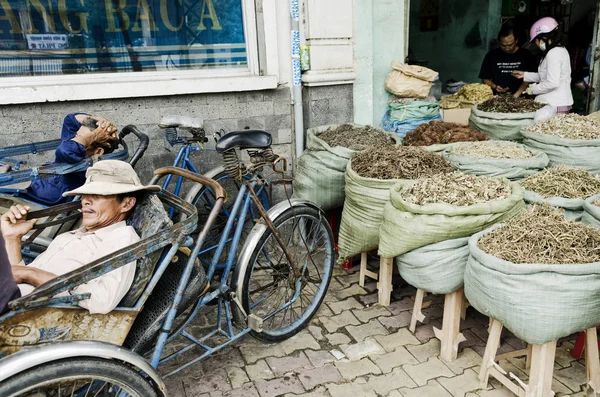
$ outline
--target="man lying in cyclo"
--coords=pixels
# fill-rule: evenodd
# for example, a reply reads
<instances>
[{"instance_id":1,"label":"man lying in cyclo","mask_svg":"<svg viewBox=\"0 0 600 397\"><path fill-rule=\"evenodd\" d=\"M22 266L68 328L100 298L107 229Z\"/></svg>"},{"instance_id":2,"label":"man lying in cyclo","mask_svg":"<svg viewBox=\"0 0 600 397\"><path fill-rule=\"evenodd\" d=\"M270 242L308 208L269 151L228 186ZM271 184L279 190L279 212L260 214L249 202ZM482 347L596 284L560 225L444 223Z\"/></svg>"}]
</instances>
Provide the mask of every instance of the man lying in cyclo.
<instances>
[{"instance_id":1,"label":"man lying in cyclo","mask_svg":"<svg viewBox=\"0 0 600 397\"><path fill-rule=\"evenodd\" d=\"M128 163L116 160L104 160L87 169L85 184L77 189L64 193L65 196L82 195L82 227L77 230L64 233L55 238L44 253L40 255L30 264L25 267L21 254L21 238L31 230L36 220L23 220L30 209L26 206L16 205L0 218L0 229L5 242L7 257L0 251L0 312L5 311L8 301L22 295L30 294L35 288L48 281L139 241L139 237L131 226L127 226L125 221L145 192L155 192L161 189L157 186L143 186L133 168ZM136 265L135 261L72 289L69 293L74 294L91 293L90 298L79 302L80 307L88 309L90 313L107 313L115 308L128 291L133 281ZM7 262L11 264L12 276L7 268ZM18 285L18 292L14 287L15 281Z\"/></svg>"},{"instance_id":2,"label":"man lying in cyclo","mask_svg":"<svg viewBox=\"0 0 600 397\"><path fill-rule=\"evenodd\" d=\"M118 146L117 129L114 124L102 117L89 115L82 113L74 113L66 116L64 120L61 135L61 143L55 151L55 163L65 163L74 164L94 155L111 154ZM53 205L69 201L71 197L64 197L63 193L81 186L85 181L85 171L39 179L32 182L25 192L19 195L45 205Z\"/></svg>"}]
</instances>

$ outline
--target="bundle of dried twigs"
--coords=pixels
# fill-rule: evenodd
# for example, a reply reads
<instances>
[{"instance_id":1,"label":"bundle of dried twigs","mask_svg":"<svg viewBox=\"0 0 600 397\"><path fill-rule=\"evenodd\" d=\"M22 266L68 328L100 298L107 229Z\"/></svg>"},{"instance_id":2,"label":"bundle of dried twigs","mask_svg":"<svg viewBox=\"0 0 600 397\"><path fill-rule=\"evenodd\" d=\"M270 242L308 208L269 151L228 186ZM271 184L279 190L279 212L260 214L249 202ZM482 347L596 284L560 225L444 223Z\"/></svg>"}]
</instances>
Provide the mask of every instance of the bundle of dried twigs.
<instances>
[{"instance_id":1,"label":"bundle of dried twigs","mask_svg":"<svg viewBox=\"0 0 600 397\"><path fill-rule=\"evenodd\" d=\"M459 156L479 158L502 159L525 159L534 157L534 154L528 149L513 142L507 141L488 141L486 142L477 142L467 143L453 148L448 152L454 155Z\"/></svg>"},{"instance_id":2,"label":"bundle of dried twigs","mask_svg":"<svg viewBox=\"0 0 600 397\"><path fill-rule=\"evenodd\" d=\"M578 198L585 199L594 195L600 193L600 179L596 176L582 169L564 166L552 167L540 172L525 178L519 182L523 188L537 193L545 198L552 197L560 197L573 199Z\"/></svg>"},{"instance_id":3,"label":"bundle of dried twigs","mask_svg":"<svg viewBox=\"0 0 600 397\"><path fill-rule=\"evenodd\" d=\"M427 146L435 144L444 144L467 141L481 141L489 139L483 133L468 126L440 121L432 121L420 125L414 130L408 133L404 139L402 144L409 146Z\"/></svg>"},{"instance_id":4,"label":"bundle of dried twigs","mask_svg":"<svg viewBox=\"0 0 600 397\"><path fill-rule=\"evenodd\" d=\"M560 212L549 205L534 205L495 230L485 235L478 243L478 247L489 254L513 263L566 264L580 264L596 262L600 261L600 229L567 219Z\"/></svg>"},{"instance_id":5,"label":"bundle of dried twigs","mask_svg":"<svg viewBox=\"0 0 600 397\"><path fill-rule=\"evenodd\" d=\"M364 150L372 147L384 145L394 145L395 141L387 134L371 126L355 127L349 124L345 124L336 128L327 130L319 135L320 138L332 147L339 146L358 151Z\"/></svg>"},{"instance_id":6,"label":"bundle of dried twigs","mask_svg":"<svg viewBox=\"0 0 600 397\"><path fill-rule=\"evenodd\" d=\"M363 177L381 179L385 180L390 179L415 179L429 176L440 173L448 173L453 171L452 165L440 155L423 150L425 149L413 147L380 146L365 151L355 155L352 159L352 169Z\"/></svg>"},{"instance_id":7,"label":"bundle of dried twigs","mask_svg":"<svg viewBox=\"0 0 600 397\"><path fill-rule=\"evenodd\" d=\"M527 130L532 132L557 136L561 138L585 140L600 139L600 120L583 116L576 114L557 114L557 115L528 127Z\"/></svg>"},{"instance_id":8,"label":"bundle of dried twigs","mask_svg":"<svg viewBox=\"0 0 600 397\"><path fill-rule=\"evenodd\" d=\"M409 188L405 189L401 194L405 201L419 205L423 205L435 203L445 203L458 206L467 206L506 198L510 196L512 192L510 184L505 180L483 176L470 175L459 172L454 172L450 174L437 175L424 179L418 181Z\"/></svg>"}]
</instances>

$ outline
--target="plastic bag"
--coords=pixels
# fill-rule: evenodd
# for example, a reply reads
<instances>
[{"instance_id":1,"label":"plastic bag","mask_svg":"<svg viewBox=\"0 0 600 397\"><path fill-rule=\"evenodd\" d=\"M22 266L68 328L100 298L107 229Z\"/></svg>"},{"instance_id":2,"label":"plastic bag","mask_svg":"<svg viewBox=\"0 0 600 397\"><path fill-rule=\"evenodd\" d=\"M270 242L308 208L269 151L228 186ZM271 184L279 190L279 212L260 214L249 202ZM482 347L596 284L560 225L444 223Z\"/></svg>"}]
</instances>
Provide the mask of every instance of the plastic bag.
<instances>
[{"instance_id":1,"label":"plastic bag","mask_svg":"<svg viewBox=\"0 0 600 397\"><path fill-rule=\"evenodd\" d=\"M537 123L543 121L552 117L557 114L556 113L556 108L552 106L548 105L540 109L539 109L535 112L534 123Z\"/></svg>"}]
</instances>

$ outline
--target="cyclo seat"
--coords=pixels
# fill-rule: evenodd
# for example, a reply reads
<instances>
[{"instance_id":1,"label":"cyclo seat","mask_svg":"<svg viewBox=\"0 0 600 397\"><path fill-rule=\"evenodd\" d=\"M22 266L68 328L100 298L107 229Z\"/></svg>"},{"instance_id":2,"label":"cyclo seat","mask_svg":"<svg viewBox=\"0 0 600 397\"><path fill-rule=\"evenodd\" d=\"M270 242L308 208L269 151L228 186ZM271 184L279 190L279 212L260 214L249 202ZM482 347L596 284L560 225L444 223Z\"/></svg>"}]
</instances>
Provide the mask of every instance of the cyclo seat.
<instances>
[{"instance_id":1,"label":"cyclo seat","mask_svg":"<svg viewBox=\"0 0 600 397\"><path fill-rule=\"evenodd\" d=\"M186 129L198 129L203 127L203 120L199 118L195 118L187 116L171 115L162 117L158 125L161 128L174 128L178 127Z\"/></svg>"},{"instance_id":2,"label":"cyclo seat","mask_svg":"<svg viewBox=\"0 0 600 397\"><path fill-rule=\"evenodd\" d=\"M271 146L272 142L271 134L263 130L243 130L241 131L236 131L228 133L219 139L216 145L216 152L221 153L233 148L246 149L265 149Z\"/></svg>"}]
</instances>

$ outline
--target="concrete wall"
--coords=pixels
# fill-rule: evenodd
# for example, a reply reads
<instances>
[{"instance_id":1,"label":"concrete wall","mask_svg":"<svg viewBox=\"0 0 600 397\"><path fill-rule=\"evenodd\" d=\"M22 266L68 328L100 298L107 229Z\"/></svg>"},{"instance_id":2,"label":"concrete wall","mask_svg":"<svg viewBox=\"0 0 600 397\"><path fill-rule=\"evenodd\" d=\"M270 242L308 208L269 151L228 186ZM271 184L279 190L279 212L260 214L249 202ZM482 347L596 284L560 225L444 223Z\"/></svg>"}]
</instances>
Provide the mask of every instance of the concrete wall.
<instances>
[{"instance_id":1,"label":"concrete wall","mask_svg":"<svg viewBox=\"0 0 600 397\"><path fill-rule=\"evenodd\" d=\"M223 129L227 132L247 128L265 129L273 135L274 151L287 157L292 164L293 142L290 92L288 88L281 88L276 90L238 93L216 94L206 94L110 100L84 101L2 106L0 116L0 147L59 138L63 119L66 114L77 111L104 116L114 122L119 128L131 123L137 126L150 137L151 145L136 167L142 181L147 182L151 177L153 170L163 166L171 165L179 148L166 148L163 132L156 126L162 116L176 114L202 117L205 121L204 125L210 140L207 146L214 147L212 136L213 132ZM220 156L213 151L199 151L194 153L194 162L202 173L220 164ZM30 165L39 164L45 161L51 160L53 156L29 156Z\"/></svg>"},{"instance_id":2,"label":"concrete wall","mask_svg":"<svg viewBox=\"0 0 600 397\"><path fill-rule=\"evenodd\" d=\"M428 67L439 72L441 81L445 82L449 79L462 80L469 82L478 82L479 70L484 57L488 51L490 41L495 38L500 27L501 7L501 0L440 0L439 30L431 32L420 32L420 0L411 0L410 11L409 47L416 59L429 61ZM469 48L465 42L465 38L475 27L479 22L479 31L481 39L481 44Z\"/></svg>"},{"instance_id":3,"label":"concrete wall","mask_svg":"<svg viewBox=\"0 0 600 397\"><path fill-rule=\"evenodd\" d=\"M323 125L344 123L353 121L353 96L351 83L342 85L319 86L309 87L303 87L304 126L306 129Z\"/></svg>"}]
</instances>

